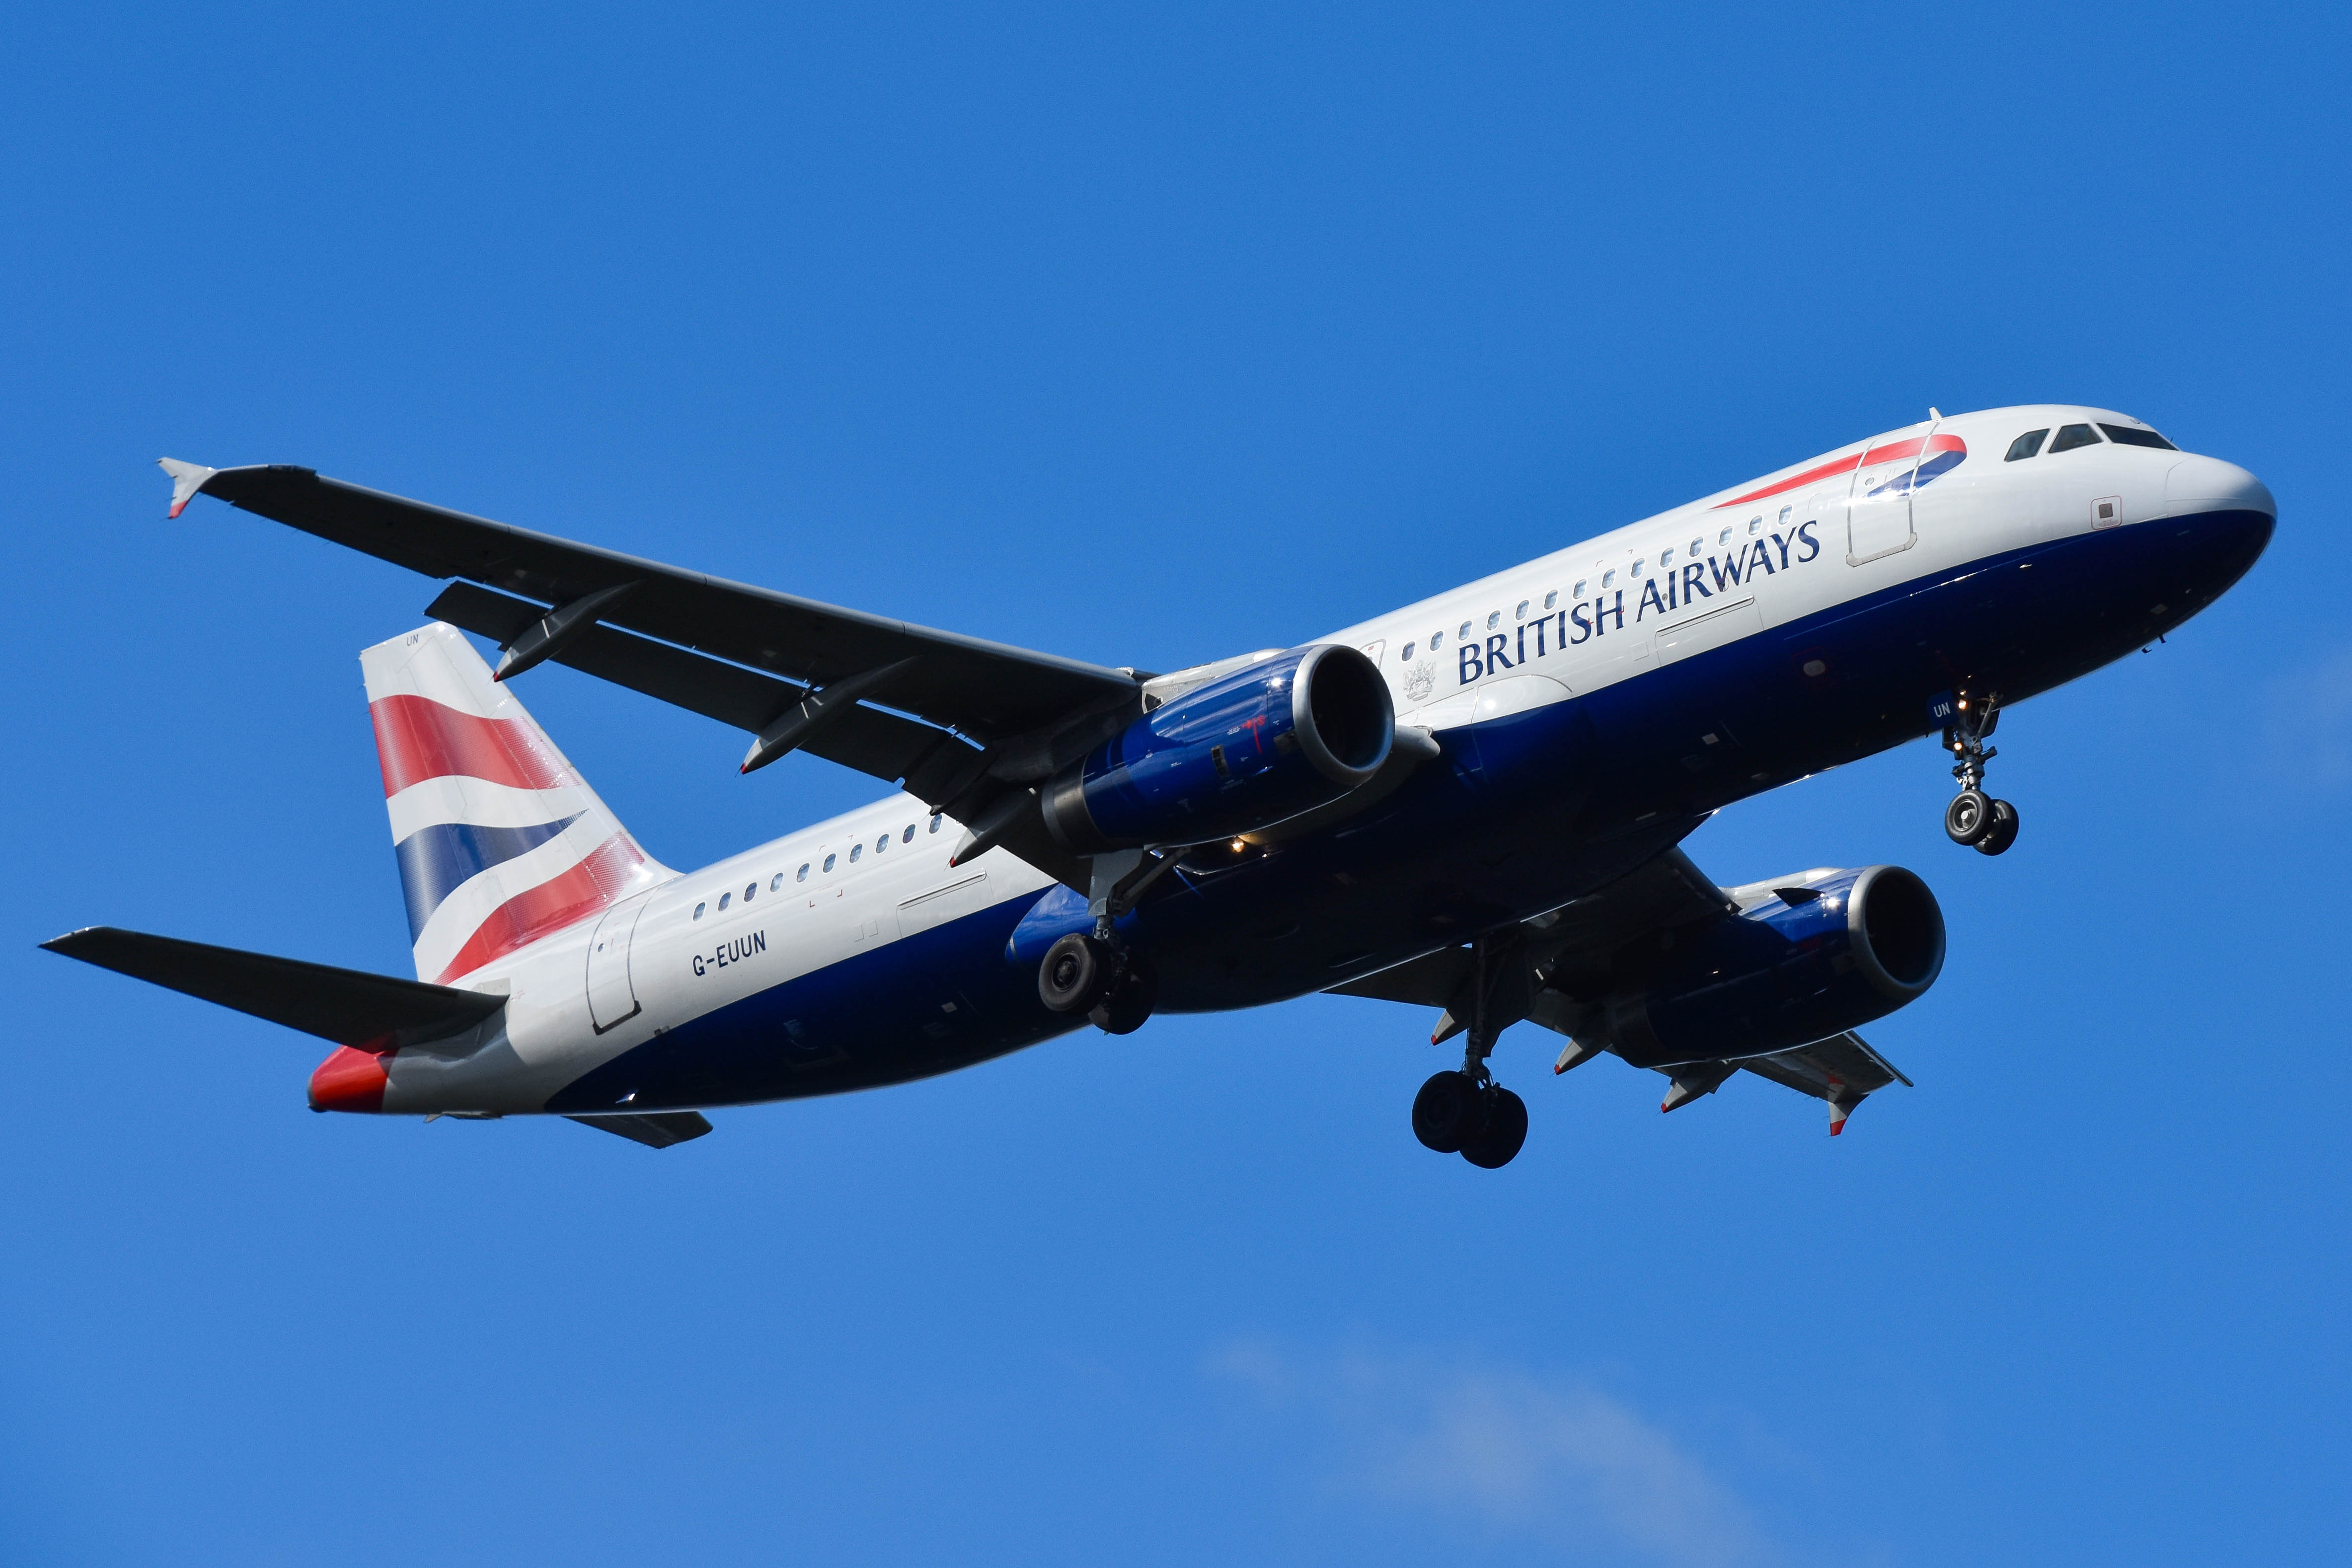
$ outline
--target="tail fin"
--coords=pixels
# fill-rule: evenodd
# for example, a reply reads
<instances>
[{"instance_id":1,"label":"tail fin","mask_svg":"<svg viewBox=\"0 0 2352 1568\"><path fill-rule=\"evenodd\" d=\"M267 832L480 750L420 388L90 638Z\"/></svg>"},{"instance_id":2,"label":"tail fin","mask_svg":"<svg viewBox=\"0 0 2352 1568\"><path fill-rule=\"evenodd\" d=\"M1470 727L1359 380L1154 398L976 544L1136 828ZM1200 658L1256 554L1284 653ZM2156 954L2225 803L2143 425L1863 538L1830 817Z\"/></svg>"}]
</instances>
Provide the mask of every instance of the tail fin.
<instances>
[{"instance_id":1,"label":"tail fin","mask_svg":"<svg viewBox=\"0 0 2352 1568\"><path fill-rule=\"evenodd\" d=\"M582 921L675 874L651 860L455 628L436 622L364 651L361 655L419 979L446 985L554 931Z\"/></svg>"}]
</instances>

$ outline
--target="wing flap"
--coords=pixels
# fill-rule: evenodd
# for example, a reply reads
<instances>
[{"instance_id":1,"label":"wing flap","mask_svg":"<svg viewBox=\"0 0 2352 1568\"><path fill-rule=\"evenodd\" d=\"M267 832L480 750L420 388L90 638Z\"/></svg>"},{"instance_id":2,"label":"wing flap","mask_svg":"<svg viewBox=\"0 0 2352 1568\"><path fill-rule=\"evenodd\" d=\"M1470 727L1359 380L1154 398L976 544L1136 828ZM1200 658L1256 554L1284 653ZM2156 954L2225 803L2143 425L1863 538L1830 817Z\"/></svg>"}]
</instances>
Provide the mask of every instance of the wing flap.
<instances>
[{"instance_id":1,"label":"wing flap","mask_svg":"<svg viewBox=\"0 0 2352 1568\"><path fill-rule=\"evenodd\" d=\"M91 927L68 934L40 946L51 951L346 1046L381 1051L461 1032L501 1009L503 997L109 927Z\"/></svg>"},{"instance_id":2,"label":"wing flap","mask_svg":"<svg viewBox=\"0 0 2352 1568\"><path fill-rule=\"evenodd\" d=\"M811 688L690 650L600 624L568 642L551 660L756 735L808 695ZM943 806L980 775L980 749L941 728L861 705L853 705L806 739L798 748L887 781L905 784L908 791L935 808ZM529 630L544 613L541 607L466 583L456 583L436 598L426 613L503 644Z\"/></svg>"}]
</instances>

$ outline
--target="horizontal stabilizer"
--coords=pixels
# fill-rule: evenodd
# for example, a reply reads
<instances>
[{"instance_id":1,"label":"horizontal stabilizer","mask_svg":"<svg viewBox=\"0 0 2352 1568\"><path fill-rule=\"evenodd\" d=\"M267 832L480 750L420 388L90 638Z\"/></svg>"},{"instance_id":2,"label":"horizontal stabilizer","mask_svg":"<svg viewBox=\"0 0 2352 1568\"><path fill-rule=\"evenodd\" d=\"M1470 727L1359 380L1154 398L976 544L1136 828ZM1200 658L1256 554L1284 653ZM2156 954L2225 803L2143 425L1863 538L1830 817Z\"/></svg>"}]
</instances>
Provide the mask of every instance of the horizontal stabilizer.
<instances>
[{"instance_id":1,"label":"horizontal stabilizer","mask_svg":"<svg viewBox=\"0 0 2352 1568\"><path fill-rule=\"evenodd\" d=\"M501 997L103 926L77 931L42 944L43 948L344 1045L380 1051L460 1032L496 1013L505 1003Z\"/></svg>"},{"instance_id":2,"label":"horizontal stabilizer","mask_svg":"<svg viewBox=\"0 0 2352 1568\"><path fill-rule=\"evenodd\" d=\"M626 1114L573 1114L566 1118L656 1148L664 1148L705 1135L713 1130L710 1123L697 1112Z\"/></svg>"}]
</instances>

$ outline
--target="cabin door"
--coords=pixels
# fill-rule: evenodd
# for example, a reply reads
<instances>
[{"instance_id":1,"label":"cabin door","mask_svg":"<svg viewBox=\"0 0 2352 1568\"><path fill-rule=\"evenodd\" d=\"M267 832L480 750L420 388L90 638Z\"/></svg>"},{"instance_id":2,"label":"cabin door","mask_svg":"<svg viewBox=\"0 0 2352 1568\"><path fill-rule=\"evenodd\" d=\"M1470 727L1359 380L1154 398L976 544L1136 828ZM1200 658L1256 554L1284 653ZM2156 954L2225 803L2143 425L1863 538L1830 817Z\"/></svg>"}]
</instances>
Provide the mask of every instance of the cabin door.
<instances>
[{"instance_id":1,"label":"cabin door","mask_svg":"<svg viewBox=\"0 0 2352 1568\"><path fill-rule=\"evenodd\" d=\"M1873 443L1853 475L1848 505L1848 564L1854 567L1910 548L1916 541L1912 507L1912 492L1918 464L1936 426L1932 423L1925 434L1915 437L1890 434Z\"/></svg>"}]
</instances>

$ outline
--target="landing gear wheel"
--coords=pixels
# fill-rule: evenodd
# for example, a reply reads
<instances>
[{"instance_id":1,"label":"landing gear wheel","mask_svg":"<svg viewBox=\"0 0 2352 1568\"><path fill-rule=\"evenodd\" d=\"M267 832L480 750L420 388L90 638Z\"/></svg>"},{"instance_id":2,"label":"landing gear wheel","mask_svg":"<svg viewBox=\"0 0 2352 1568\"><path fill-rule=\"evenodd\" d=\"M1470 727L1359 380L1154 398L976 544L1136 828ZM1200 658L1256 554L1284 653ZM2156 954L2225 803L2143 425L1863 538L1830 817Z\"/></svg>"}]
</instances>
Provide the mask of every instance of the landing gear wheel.
<instances>
[{"instance_id":1,"label":"landing gear wheel","mask_svg":"<svg viewBox=\"0 0 2352 1568\"><path fill-rule=\"evenodd\" d=\"M1461 1149L1462 1157L1475 1166L1489 1169L1499 1168L1511 1161L1523 1146L1529 1124L1525 1103L1513 1092L1497 1087L1491 1092L1486 1125L1482 1134Z\"/></svg>"},{"instance_id":2,"label":"landing gear wheel","mask_svg":"<svg viewBox=\"0 0 2352 1568\"><path fill-rule=\"evenodd\" d=\"M1459 1153L1486 1133L1489 1103L1480 1085L1465 1072L1447 1070L1434 1074L1423 1083L1412 1104L1412 1120L1415 1135L1425 1147L1441 1154Z\"/></svg>"},{"instance_id":3,"label":"landing gear wheel","mask_svg":"<svg viewBox=\"0 0 2352 1568\"><path fill-rule=\"evenodd\" d=\"M1945 830L1953 842L1965 846L1976 846L1993 830L1995 803L1975 788L1965 788L1952 799L1945 814Z\"/></svg>"},{"instance_id":4,"label":"landing gear wheel","mask_svg":"<svg viewBox=\"0 0 2352 1568\"><path fill-rule=\"evenodd\" d=\"M1041 1000L1049 1010L1062 1014L1087 1012L1103 1001L1116 977L1113 956L1107 944L1089 935L1074 933L1058 939L1048 950L1040 967L1038 987Z\"/></svg>"},{"instance_id":5,"label":"landing gear wheel","mask_svg":"<svg viewBox=\"0 0 2352 1568\"><path fill-rule=\"evenodd\" d=\"M1151 1014L1157 995L1156 974L1144 954L1131 950L1125 955L1124 970L1104 998L1089 1010L1089 1020L1109 1034L1123 1035L1138 1030Z\"/></svg>"},{"instance_id":6,"label":"landing gear wheel","mask_svg":"<svg viewBox=\"0 0 2352 1568\"><path fill-rule=\"evenodd\" d=\"M1990 802L1990 821L1984 832L1973 844L1981 854L1997 855L2003 853L2015 842L2020 828L2020 819L2013 806L2006 800L1995 800Z\"/></svg>"}]
</instances>

